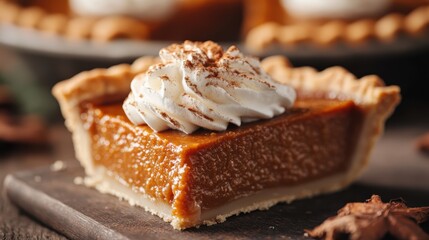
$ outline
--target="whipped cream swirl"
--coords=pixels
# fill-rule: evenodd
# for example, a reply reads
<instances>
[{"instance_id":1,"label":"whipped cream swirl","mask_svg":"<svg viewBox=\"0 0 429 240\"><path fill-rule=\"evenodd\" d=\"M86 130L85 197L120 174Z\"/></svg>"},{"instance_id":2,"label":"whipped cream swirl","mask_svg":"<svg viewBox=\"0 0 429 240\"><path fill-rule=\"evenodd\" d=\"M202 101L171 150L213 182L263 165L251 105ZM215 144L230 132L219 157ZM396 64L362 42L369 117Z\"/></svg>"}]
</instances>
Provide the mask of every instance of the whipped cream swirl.
<instances>
[{"instance_id":1,"label":"whipped cream swirl","mask_svg":"<svg viewBox=\"0 0 429 240\"><path fill-rule=\"evenodd\" d=\"M283 5L290 14L297 17L316 18L334 18L351 19L361 17L373 16L379 14L388 9L389 6L393 0L282 0Z\"/></svg>"},{"instance_id":2,"label":"whipped cream swirl","mask_svg":"<svg viewBox=\"0 0 429 240\"><path fill-rule=\"evenodd\" d=\"M123 108L130 121L137 125L146 124L156 131L162 131L170 128L179 130L189 134L201 127L212 130L219 131L226 130L229 123L240 126L242 122L247 122L262 119L268 119L285 112L285 109L291 106L295 100L296 94L293 88L276 82L265 72L260 67L258 59L243 56L234 45L224 52L220 46L212 42L196 43L187 41L182 45L172 45L160 51L161 63L151 66L146 73L136 76L131 83L131 92L123 104Z\"/></svg>"},{"instance_id":3,"label":"whipped cream swirl","mask_svg":"<svg viewBox=\"0 0 429 240\"><path fill-rule=\"evenodd\" d=\"M70 6L74 13L80 15L99 16L122 15L132 16L140 18L146 20L160 20L165 18L169 16L175 9L177 5L178 0L70 0Z\"/></svg>"}]
</instances>

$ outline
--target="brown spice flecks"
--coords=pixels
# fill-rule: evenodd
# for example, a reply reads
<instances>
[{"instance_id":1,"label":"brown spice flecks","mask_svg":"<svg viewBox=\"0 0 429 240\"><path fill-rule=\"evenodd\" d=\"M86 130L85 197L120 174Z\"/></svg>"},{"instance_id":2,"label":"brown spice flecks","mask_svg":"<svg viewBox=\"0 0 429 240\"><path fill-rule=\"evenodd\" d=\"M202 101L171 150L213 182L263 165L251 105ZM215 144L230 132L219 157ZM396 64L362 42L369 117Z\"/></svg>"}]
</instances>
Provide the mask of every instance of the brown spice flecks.
<instances>
[{"instance_id":1,"label":"brown spice flecks","mask_svg":"<svg viewBox=\"0 0 429 240\"><path fill-rule=\"evenodd\" d=\"M202 97L203 96L201 92L200 92L198 88L195 84L191 82L188 76L186 76L185 79L186 83L192 90L194 92L198 95Z\"/></svg>"},{"instance_id":2,"label":"brown spice flecks","mask_svg":"<svg viewBox=\"0 0 429 240\"><path fill-rule=\"evenodd\" d=\"M141 109L137 109L139 113L143 116L146 116L145 112L140 110Z\"/></svg>"},{"instance_id":3,"label":"brown spice flecks","mask_svg":"<svg viewBox=\"0 0 429 240\"><path fill-rule=\"evenodd\" d=\"M217 71L213 71L205 78L219 78L219 73Z\"/></svg>"},{"instance_id":4,"label":"brown spice flecks","mask_svg":"<svg viewBox=\"0 0 429 240\"><path fill-rule=\"evenodd\" d=\"M157 64L150 66L146 73L149 75L154 73L156 71L161 69L167 65L163 63L157 63Z\"/></svg>"},{"instance_id":5,"label":"brown spice flecks","mask_svg":"<svg viewBox=\"0 0 429 240\"><path fill-rule=\"evenodd\" d=\"M229 81L228 83L227 81L227 86L230 87L239 87L242 85L238 82ZM204 85L207 87L211 86L218 87L220 87L218 86L220 85L215 82L208 82ZM223 78L219 78L219 79L224 80Z\"/></svg>"},{"instance_id":6,"label":"brown spice flecks","mask_svg":"<svg viewBox=\"0 0 429 240\"><path fill-rule=\"evenodd\" d=\"M167 113L160 111L159 110L160 115L166 120L170 123L177 128L180 128L181 126L181 124L177 121L170 117Z\"/></svg>"},{"instance_id":7,"label":"brown spice flecks","mask_svg":"<svg viewBox=\"0 0 429 240\"><path fill-rule=\"evenodd\" d=\"M224 69L229 72L232 72L233 74L242 78L253 79L254 76L261 75L261 70L254 66L245 58L240 53L238 56L234 56L233 52L239 51L236 46L231 46L225 53L222 48L222 47L215 43L210 41L204 42L197 42L185 41L183 45L178 44L174 44L162 50L161 51L172 55L184 61L184 67L192 69L203 69L209 72L206 78L215 78L229 83L227 86L239 87L241 84L230 80L230 79L223 79L218 69ZM248 65L252 70L245 73L241 72L236 69L231 69L229 62L243 58L243 63ZM197 94L203 96L196 85L190 82L188 77L184 77L189 87ZM264 84L271 88L276 88L266 81L257 79L254 79ZM215 84L211 83L207 83L206 86L214 86ZM187 58L191 55L192 61Z\"/></svg>"},{"instance_id":8,"label":"brown spice flecks","mask_svg":"<svg viewBox=\"0 0 429 240\"><path fill-rule=\"evenodd\" d=\"M188 108L188 110L198 117L203 118L209 121L213 122L214 120L214 119L208 116L197 110L192 108Z\"/></svg>"},{"instance_id":9,"label":"brown spice flecks","mask_svg":"<svg viewBox=\"0 0 429 240\"><path fill-rule=\"evenodd\" d=\"M211 55L211 56L210 60L217 61L224 55L222 47L215 43L211 41L201 42L196 42L186 41L182 44L173 44L167 47L160 51L171 53L179 57L182 57L190 53L194 53L194 51L189 49L190 48L197 48L201 50L204 54L205 55Z\"/></svg>"},{"instance_id":10,"label":"brown spice flecks","mask_svg":"<svg viewBox=\"0 0 429 240\"><path fill-rule=\"evenodd\" d=\"M177 128L181 128L181 124L177 121L172 118L166 113L157 108L152 106L147 106L152 110L150 111L155 112L159 114L165 120Z\"/></svg>"},{"instance_id":11,"label":"brown spice flecks","mask_svg":"<svg viewBox=\"0 0 429 240\"><path fill-rule=\"evenodd\" d=\"M167 81L171 80L170 79L167 75L163 75L159 77L162 78L160 79Z\"/></svg>"},{"instance_id":12,"label":"brown spice flecks","mask_svg":"<svg viewBox=\"0 0 429 240\"><path fill-rule=\"evenodd\" d=\"M194 65L191 61L187 60L186 60L184 64L185 66L185 67L189 68L193 68L194 66Z\"/></svg>"},{"instance_id":13,"label":"brown spice flecks","mask_svg":"<svg viewBox=\"0 0 429 240\"><path fill-rule=\"evenodd\" d=\"M254 72L255 73L258 75L262 74L261 73L260 71L247 61L245 61L252 69Z\"/></svg>"},{"instance_id":14,"label":"brown spice flecks","mask_svg":"<svg viewBox=\"0 0 429 240\"><path fill-rule=\"evenodd\" d=\"M227 52L232 52L240 50L234 45L233 45L228 48Z\"/></svg>"},{"instance_id":15,"label":"brown spice flecks","mask_svg":"<svg viewBox=\"0 0 429 240\"><path fill-rule=\"evenodd\" d=\"M305 230L308 236L315 238L330 240L343 239L345 235L352 240L358 240L381 239L387 235L391 235L398 239L410 240L414 239L425 240L429 240L429 235L420 228L418 224L422 223L428 220L429 216L429 207L408 208L403 201L392 201L388 203L383 203L381 199L378 195L373 195L370 199L363 203L349 203L339 210L337 216L326 219L323 223L312 230Z\"/></svg>"},{"instance_id":16,"label":"brown spice flecks","mask_svg":"<svg viewBox=\"0 0 429 240\"><path fill-rule=\"evenodd\" d=\"M232 73L234 73L236 75L240 76L244 75L244 74L237 70L233 70Z\"/></svg>"},{"instance_id":17,"label":"brown spice flecks","mask_svg":"<svg viewBox=\"0 0 429 240\"><path fill-rule=\"evenodd\" d=\"M161 50L162 54L166 53L175 56L176 58L183 59L185 67L190 68L205 68L209 70L213 70L221 67L230 68L230 67L225 59L232 60L240 59L242 56L232 56L230 52L238 51L238 48L235 46L231 46L225 53L222 48L222 47L215 43L210 41L202 42L197 42L185 41L183 45L178 44L174 44ZM193 62L185 59L188 55L192 55ZM260 74L259 70L255 68L252 68L256 74ZM198 51L194 50L198 48ZM246 61L247 65L249 63Z\"/></svg>"},{"instance_id":18,"label":"brown spice flecks","mask_svg":"<svg viewBox=\"0 0 429 240\"><path fill-rule=\"evenodd\" d=\"M259 83L265 84L268 88L273 89L275 89L275 86L274 86L269 83L265 81L262 80L258 82L261 82Z\"/></svg>"},{"instance_id":19,"label":"brown spice flecks","mask_svg":"<svg viewBox=\"0 0 429 240\"><path fill-rule=\"evenodd\" d=\"M417 149L423 153L428 154L429 156L429 133L426 133L426 134L422 136L418 139L416 143Z\"/></svg>"},{"instance_id":20,"label":"brown spice flecks","mask_svg":"<svg viewBox=\"0 0 429 240\"><path fill-rule=\"evenodd\" d=\"M247 75L247 74L241 72L237 70L233 70L232 73L237 76L242 77L240 78L252 79L252 77ZM255 75L254 73L250 72L250 74Z\"/></svg>"}]
</instances>

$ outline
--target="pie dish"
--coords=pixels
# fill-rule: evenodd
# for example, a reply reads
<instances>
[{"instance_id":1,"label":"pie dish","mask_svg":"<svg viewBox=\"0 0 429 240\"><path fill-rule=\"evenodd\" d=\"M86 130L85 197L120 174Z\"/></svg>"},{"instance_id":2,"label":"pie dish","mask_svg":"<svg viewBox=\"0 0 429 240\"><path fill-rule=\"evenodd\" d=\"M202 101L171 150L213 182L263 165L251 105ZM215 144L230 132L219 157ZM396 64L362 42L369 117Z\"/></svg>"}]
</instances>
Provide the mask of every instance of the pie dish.
<instances>
[{"instance_id":1,"label":"pie dish","mask_svg":"<svg viewBox=\"0 0 429 240\"><path fill-rule=\"evenodd\" d=\"M359 16L348 18L328 17L316 12L314 14L314 18L306 16L305 17L295 16L292 10L282 6L281 2L299 2L295 0L269 0L265 1L249 0L247 6L246 15L249 20L245 20L244 30L246 34L246 44L249 49L255 52L263 50L275 44L283 46L292 46L297 43L308 42L323 46L334 44L340 42L345 42L349 44L356 44L364 42L371 39L375 39L383 41L389 41L404 33L410 35L418 35L425 31L429 25L429 2L425 0L405 1L401 0L391 1L390 6L379 13L374 15L357 17ZM324 9L326 15L336 13ZM334 0L332 2L346 2L348 1ZM362 5L360 1L351 1ZM381 0L367 2L374 3ZM366 9L363 5L361 9ZM317 2L309 0L308 2Z\"/></svg>"},{"instance_id":2,"label":"pie dish","mask_svg":"<svg viewBox=\"0 0 429 240\"><path fill-rule=\"evenodd\" d=\"M429 2L425 0L390 0L393 6L382 14L370 17L347 19L326 18L308 21L290 16L291 11L284 10L280 2L293 0L167 0L156 1L152 0L148 2L164 4L145 11L145 13L158 13L162 16L148 19L142 18L143 14L136 14L141 7L138 3L135 8L122 4L118 5L124 7L123 12L114 10L120 0L109 0L105 1L95 0L62 0L58 1L40 0L0 0L0 23L12 24L20 27L32 29L51 34L64 36L70 39L92 39L98 41L109 41L120 38L147 40L168 40L173 41L189 39L198 40L237 41L243 38L250 50L260 51L273 44L292 45L301 42L310 42L322 45L332 44L342 40L351 43L358 43L374 38L381 40L391 40L401 33L407 33L413 35L421 33L429 24ZM160 12L159 8L172 5L166 13ZM79 3L78 7L72 7L74 2ZM127 4L130 0L123 0Z\"/></svg>"},{"instance_id":3,"label":"pie dish","mask_svg":"<svg viewBox=\"0 0 429 240\"><path fill-rule=\"evenodd\" d=\"M130 121L121 106L129 94L131 82L165 65L159 58L144 57L129 65L124 64L105 69L97 69L81 73L70 79L59 83L53 89L53 94L59 101L66 125L72 133L77 158L85 169L87 176L86 184L94 187L101 192L115 195L143 208L171 223L175 229L180 229L223 222L230 216L259 209L266 209L280 202L286 202L343 189L357 178L366 165L373 146L383 130L384 122L400 101L399 87L385 86L377 76L369 76L359 79L339 66L320 72L308 67L294 69L285 57L273 56L262 61L260 70L253 72L267 71L280 85L293 87L297 94L296 103L282 114L270 119L254 121L237 126L229 126L224 132L201 129L189 134L174 130L156 132L147 125L137 126ZM208 48L205 53L219 52L212 58L220 62L218 57L230 53L212 49L220 47L211 42L193 44L188 42L183 45L203 46ZM198 66L195 61L184 65ZM171 77L161 76L166 81L171 81ZM179 52L175 56L183 56Z\"/></svg>"},{"instance_id":4,"label":"pie dish","mask_svg":"<svg viewBox=\"0 0 429 240\"><path fill-rule=\"evenodd\" d=\"M242 0L173 0L149 1L109 0L105 1L93 0L60 0L56 1L44 0L0 0L0 23L12 24L21 27L40 31L45 33L64 36L70 39L90 39L102 42L120 38L143 40L183 40L188 39L199 40L214 39L220 41L228 41L237 40L240 36L243 11ZM168 13L162 13L159 9L170 5L175 5L168 8ZM136 15L135 8L143 10L144 14ZM147 20L144 16L148 14L155 15ZM160 17L153 14L159 12ZM133 14L126 14L129 10ZM157 3L163 4L158 7Z\"/></svg>"}]
</instances>

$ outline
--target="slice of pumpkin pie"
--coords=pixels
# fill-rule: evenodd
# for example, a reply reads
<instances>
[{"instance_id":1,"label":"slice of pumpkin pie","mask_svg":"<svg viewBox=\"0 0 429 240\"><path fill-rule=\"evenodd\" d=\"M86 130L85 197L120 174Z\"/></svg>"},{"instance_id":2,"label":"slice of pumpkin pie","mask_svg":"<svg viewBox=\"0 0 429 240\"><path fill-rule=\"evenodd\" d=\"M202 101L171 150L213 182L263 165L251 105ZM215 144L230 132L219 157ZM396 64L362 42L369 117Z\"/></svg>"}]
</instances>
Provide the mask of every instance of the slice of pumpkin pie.
<instances>
[{"instance_id":1,"label":"slice of pumpkin pie","mask_svg":"<svg viewBox=\"0 0 429 240\"><path fill-rule=\"evenodd\" d=\"M384 122L400 101L399 88L395 86L386 87L377 76L368 76L358 80L344 69L336 67L319 72L311 68L292 68L284 57L271 57L262 61L242 55L235 46L225 51L213 42L198 43L186 42L181 45L172 45L160 51L160 58L142 58L130 65L120 65L81 73L70 79L57 84L52 91L60 103L68 129L72 132L77 157L95 187L101 192L115 195L143 208L171 223L174 228L183 229L204 224L209 225L224 221L229 216L258 209L266 209L275 204L339 190L354 181L366 164L373 146L383 130Z\"/></svg>"}]
</instances>

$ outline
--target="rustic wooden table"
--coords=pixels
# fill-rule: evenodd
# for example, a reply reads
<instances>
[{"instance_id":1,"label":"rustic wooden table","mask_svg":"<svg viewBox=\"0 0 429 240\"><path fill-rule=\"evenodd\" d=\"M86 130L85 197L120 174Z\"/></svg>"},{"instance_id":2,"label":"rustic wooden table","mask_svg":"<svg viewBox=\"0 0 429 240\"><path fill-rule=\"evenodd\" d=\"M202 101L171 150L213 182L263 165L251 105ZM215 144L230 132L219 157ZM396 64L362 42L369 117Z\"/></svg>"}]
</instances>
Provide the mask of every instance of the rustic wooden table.
<instances>
[{"instance_id":1,"label":"rustic wooden table","mask_svg":"<svg viewBox=\"0 0 429 240\"><path fill-rule=\"evenodd\" d=\"M54 231L46 227L42 224L13 205L7 198L3 186L3 181L6 175L13 172L30 169L51 164L62 157L72 158L73 152L70 136L64 127L58 126L51 129L49 133L51 142L55 143L50 147L40 147L36 148L22 147L12 147L12 149L5 149L6 147L0 147L0 190L1 194L0 201L0 239L67 239Z\"/></svg>"}]
</instances>

